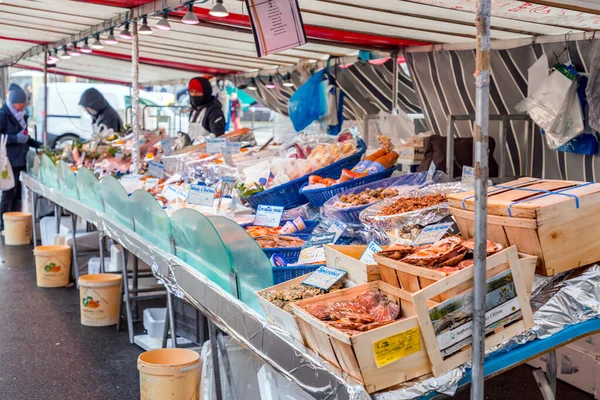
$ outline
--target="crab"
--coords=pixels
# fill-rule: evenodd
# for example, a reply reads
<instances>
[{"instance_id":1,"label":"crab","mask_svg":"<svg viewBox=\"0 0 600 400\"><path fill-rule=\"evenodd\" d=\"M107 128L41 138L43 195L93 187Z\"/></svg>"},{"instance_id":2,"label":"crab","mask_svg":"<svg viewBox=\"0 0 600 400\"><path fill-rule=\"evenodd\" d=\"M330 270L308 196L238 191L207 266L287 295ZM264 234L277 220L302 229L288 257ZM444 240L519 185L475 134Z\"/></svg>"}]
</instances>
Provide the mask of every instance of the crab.
<instances>
[{"instance_id":1,"label":"crab","mask_svg":"<svg viewBox=\"0 0 600 400\"><path fill-rule=\"evenodd\" d=\"M377 254L384 257L389 258L396 260L399 260L414 252L415 248L410 246L406 246L397 244L394 244L387 249L379 252Z\"/></svg>"},{"instance_id":2,"label":"crab","mask_svg":"<svg viewBox=\"0 0 600 400\"><path fill-rule=\"evenodd\" d=\"M493 255L494 254L504 249L504 247L502 244L487 240L486 246L486 250L487 256ZM464 240L462 242L462 246L463 246L469 250L474 252L475 242L475 238L470 238L472 239Z\"/></svg>"},{"instance_id":3,"label":"crab","mask_svg":"<svg viewBox=\"0 0 600 400\"><path fill-rule=\"evenodd\" d=\"M448 266L455 265L462 261L467 251L467 249L461 245L462 240L456 236L450 236L432 245L422 246L418 248L412 253L402 259L401 261L410 264L414 265L431 267L442 266Z\"/></svg>"}]
</instances>

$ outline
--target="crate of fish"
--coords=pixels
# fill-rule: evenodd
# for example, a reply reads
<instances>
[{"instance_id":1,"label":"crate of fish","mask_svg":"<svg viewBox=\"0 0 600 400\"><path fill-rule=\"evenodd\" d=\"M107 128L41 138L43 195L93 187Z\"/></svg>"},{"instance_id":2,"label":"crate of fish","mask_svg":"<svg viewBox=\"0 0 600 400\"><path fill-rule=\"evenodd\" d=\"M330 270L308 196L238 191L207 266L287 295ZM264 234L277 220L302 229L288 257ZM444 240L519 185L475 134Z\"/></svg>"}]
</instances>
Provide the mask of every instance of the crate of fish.
<instances>
[{"instance_id":1,"label":"crate of fish","mask_svg":"<svg viewBox=\"0 0 600 400\"><path fill-rule=\"evenodd\" d=\"M367 392L372 393L421 376L431 372L431 366L424 345L411 296L408 292L380 281L376 281L305 300L298 301L290 306L296 316L299 329L306 342L307 346L334 365L365 385ZM429 305L433 307L438 304L428 300Z\"/></svg>"},{"instance_id":2,"label":"crate of fish","mask_svg":"<svg viewBox=\"0 0 600 400\"><path fill-rule=\"evenodd\" d=\"M416 292L436 282L447 278L455 273L473 265L474 239L464 240L457 236L449 236L433 244L416 247L399 245L394 245L374 255L383 281L395 287L401 288L412 293ZM528 294L531 290L537 261L537 257L519 253L518 258L519 265L526 281ZM444 301L457 295L468 288L468 284L443 292L434 299L438 301ZM487 245L487 256L508 251L500 244L488 240ZM509 268L508 264L504 263L492 270L488 276L492 276Z\"/></svg>"},{"instance_id":3,"label":"crate of fish","mask_svg":"<svg viewBox=\"0 0 600 400\"><path fill-rule=\"evenodd\" d=\"M276 254L280 255L285 259L288 264L296 263L297 262L304 243L308 239L310 235L299 234L295 236L279 235L268 235L256 238L257 242L269 259Z\"/></svg>"}]
</instances>

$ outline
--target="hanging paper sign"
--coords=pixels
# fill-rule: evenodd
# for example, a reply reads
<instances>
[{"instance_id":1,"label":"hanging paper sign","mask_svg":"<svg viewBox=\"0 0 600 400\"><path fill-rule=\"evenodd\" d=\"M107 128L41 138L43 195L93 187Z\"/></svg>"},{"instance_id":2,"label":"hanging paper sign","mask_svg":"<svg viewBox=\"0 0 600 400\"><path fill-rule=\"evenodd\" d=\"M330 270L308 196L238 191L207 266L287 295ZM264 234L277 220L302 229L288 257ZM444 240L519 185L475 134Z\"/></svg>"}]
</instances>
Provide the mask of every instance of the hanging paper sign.
<instances>
[{"instance_id":1,"label":"hanging paper sign","mask_svg":"<svg viewBox=\"0 0 600 400\"><path fill-rule=\"evenodd\" d=\"M335 233L334 243L335 241L336 243L339 238L345 231L347 227L347 224L346 224L341 221L337 219L335 219L331 225L328 230L328 232L332 232Z\"/></svg>"},{"instance_id":2,"label":"hanging paper sign","mask_svg":"<svg viewBox=\"0 0 600 400\"><path fill-rule=\"evenodd\" d=\"M206 186L196 185L191 185L189 192L188 199L188 203L190 204L209 207L212 207L214 203L215 193L215 188L211 188Z\"/></svg>"},{"instance_id":3,"label":"hanging paper sign","mask_svg":"<svg viewBox=\"0 0 600 400\"><path fill-rule=\"evenodd\" d=\"M328 267L322 266L314 272L307 278L302 282L302 284L311 286L326 290L330 289L333 285L344 277L348 273L345 271Z\"/></svg>"},{"instance_id":4,"label":"hanging paper sign","mask_svg":"<svg viewBox=\"0 0 600 400\"><path fill-rule=\"evenodd\" d=\"M443 238L443 237L452 226L454 224L452 222L448 223L444 223L426 226L417 237L412 244L412 246L416 246L435 243Z\"/></svg>"},{"instance_id":5,"label":"hanging paper sign","mask_svg":"<svg viewBox=\"0 0 600 400\"><path fill-rule=\"evenodd\" d=\"M261 57L280 52L287 49L292 49L298 47L307 43L306 36L300 11L300 8L297 0L246 0L248 12L252 26L258 56Z\"/></svg>"},{"instance_id":6,"label":"hanging paper sign","mask_svg":"<svg viewBox=\"0 0 600 400\"><path fill-rule=\"evenodd\" d=\"M206 152L209 154L217 154L222 152L224 147L226 146L226 139L222 138L207 138L206 141Z\"/></svg>"},{"instance_id":7,"label":"hanging paper sign","mask_svg":"<svg viewBox=\"0 0 600 400\"><path fill-rule=\"evenodd\" d=\"M161 147L165 155L167 156L171 154L173 149L172 146L172 139L170 138L166 138L162 140L161 141Z\"/></svg>"},{"instance_id":8,"label":"hanging paper sign","mask_svg":"<svg viewBox=\"0 0 600 400\"><path fill-rule=\"evenodd\" d=\"M279 206L259 205L257 209L256 216L254 221L254 225L258 226L273 227L278 227L280 224L282 216L284 209L284 207Z\"/></svg>"},{"instance_id":9,"label":"hanging paper sign","mask_svg":"<svg viewBox=\"0 0 600 400\"><path fill-rule=\"evenodd\" d=\"M361 262L368 264L376 264L373 255L378 252L382 251L382 248L374 242L370 242L360 259Z\"/></svg>"},{"instance_id":10,"label":"hanging paper sign","mask_svg":"<svg viewBox=\"0 0 600 400\"><path fill-rule=\"evenodd\" d=\"M160 162L150 161L148 164L148 175L150 175L160 179L164 179L165 170L165 166L161 163Z\"/></svg>"},{"instance_id":11,"label":"hanging paper sign","mask_svg":"<svg viewBox=\"0 0 600 400\"><path fill-rule=\"evenodd\" d=\"M470 191L474 189L475 179L475 169L472 167L467 166L463 166L461 182L461 186L462 190L466 191Z\"/></svg>"},{"instance_id":12,"label":"hanging paper sign","mask_svg":"<svg viewBox=\"0 0 600 400\"><path fill-rule=\"evenodd\" d=\"M325 233L312 235L309 240L305 242L301 251L298 261L299 264L308 264L325 262L326 260L323 246L327 244L334 243L335 236L335 232L329 232Z\"/></svg>"}]
</instances>

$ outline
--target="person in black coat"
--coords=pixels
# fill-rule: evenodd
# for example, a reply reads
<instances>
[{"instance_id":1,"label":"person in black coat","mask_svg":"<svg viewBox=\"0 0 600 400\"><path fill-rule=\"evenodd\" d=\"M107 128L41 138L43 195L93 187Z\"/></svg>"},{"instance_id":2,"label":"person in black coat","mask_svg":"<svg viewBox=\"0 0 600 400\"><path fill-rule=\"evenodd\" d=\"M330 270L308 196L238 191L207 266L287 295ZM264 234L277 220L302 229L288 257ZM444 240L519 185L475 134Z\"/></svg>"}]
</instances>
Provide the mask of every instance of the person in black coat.
<instances>
[{"instance_id":1,"label":"person in black coat","mask_svg":"<svg viewBox=\"0 0 600 400\"><path fill-rule=\"evenodd\" d=\"M190 123L189 134L192 140L200 136L206 136L213 133L217 137L225 134L225 126L226 122L221 103L213 96L211 84L209 80L203 77L197 77L190 80L188 87L192 109L190 116Z\"/></svg>"},{"instance_id":2,"label":"person in black coat","mask_svg":"<svg viewBox=\"0 0 600 400\"><path fill-rule=\"evenodd\" d=\"M24 90L13 82L9 87L9 91L8 100L0 110L0 134L8 136L7 147L7 155L12 167L15 183L15 187L7 191L3 191L0 203L0 229L3 229L3 216L4 212L20 211L21 207L21 184L19 180L20 171L26 171L27 159L27 153L30 146L37 148L41 147L41 143L37 142L28 135L27 115L25 109L27 101L27 96Z\"/></svg>"},{"instance_id":3,"label":"person in black coat","mask_svg":"<svg viewBox=\"0 0 600 400\"><path fill-rule=\"evenodd\" d=\"M111 107L102 94L96 88L90 88L82 93L79 103L91 116L93 121L92 131L96 134L96 127L100 127L104 124L105 129L112 129L115 133L123 131L123 124L119 115L115 109Z\"/></svg>"}]
</instances>

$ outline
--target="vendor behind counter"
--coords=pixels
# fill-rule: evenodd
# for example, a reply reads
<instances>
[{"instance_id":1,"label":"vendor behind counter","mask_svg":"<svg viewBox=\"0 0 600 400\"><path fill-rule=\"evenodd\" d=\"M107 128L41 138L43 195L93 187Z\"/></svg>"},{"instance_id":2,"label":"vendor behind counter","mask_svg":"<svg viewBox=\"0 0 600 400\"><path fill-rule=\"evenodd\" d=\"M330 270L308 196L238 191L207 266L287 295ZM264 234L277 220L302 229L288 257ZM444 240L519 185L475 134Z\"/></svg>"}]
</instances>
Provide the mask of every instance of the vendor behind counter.
<instances>
[{"instance_id":1,"label":"vendor behind counter","mask_svg":"<svg viewBox=\"0 0 600 400\"><path fill-rule=\"evenodd\" d=\"M189 81L188 88L192 110L190 114L190 124L188 134L192 141L201 136L208 136L212 134L218 137L225 133L225 126L226 122L221 103L216 98L213 94L211 85L208 79L201 77L196 77Z\"/></svg>"}]
</instances>

